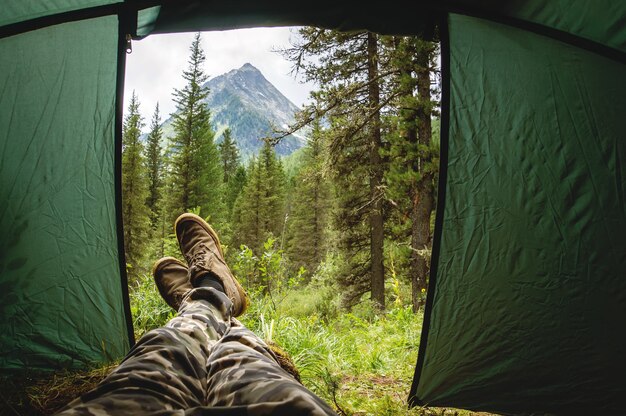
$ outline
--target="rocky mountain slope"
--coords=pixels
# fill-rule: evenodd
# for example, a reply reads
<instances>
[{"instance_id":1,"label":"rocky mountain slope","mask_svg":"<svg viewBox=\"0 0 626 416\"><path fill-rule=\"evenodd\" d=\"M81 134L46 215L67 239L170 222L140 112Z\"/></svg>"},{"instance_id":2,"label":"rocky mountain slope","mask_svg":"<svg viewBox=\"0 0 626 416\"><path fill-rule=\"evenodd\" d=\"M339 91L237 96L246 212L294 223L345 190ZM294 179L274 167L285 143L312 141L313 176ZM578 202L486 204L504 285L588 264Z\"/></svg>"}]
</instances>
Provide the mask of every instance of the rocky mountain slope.
<instances>
[{"instance_id":1,"label":"rocky mountain slope","mask_svg":"<svg viewBox=\"0 0 626 416\"><path fill-rule=\"evenodd\" d=\"M241 67L211 79L205 84L210 90L206 103L211 111L213 127L216 131L216 141L220 143L222 132L229 126L232 134L238 145L243 159L247 159L251 156L257 154L263 143L261 139L271 135L274 127L283 127L292 122L295 113L300 109L283 95L274 85L269 82L257 68L247 62ZM285 156L302 147L305 143L305 137L296 134L286 137L277 145L276 150L279 155ZM173 131L170 118L163 123L164 136L169 137L173 135Z\"/></svg>"}]
</instances>

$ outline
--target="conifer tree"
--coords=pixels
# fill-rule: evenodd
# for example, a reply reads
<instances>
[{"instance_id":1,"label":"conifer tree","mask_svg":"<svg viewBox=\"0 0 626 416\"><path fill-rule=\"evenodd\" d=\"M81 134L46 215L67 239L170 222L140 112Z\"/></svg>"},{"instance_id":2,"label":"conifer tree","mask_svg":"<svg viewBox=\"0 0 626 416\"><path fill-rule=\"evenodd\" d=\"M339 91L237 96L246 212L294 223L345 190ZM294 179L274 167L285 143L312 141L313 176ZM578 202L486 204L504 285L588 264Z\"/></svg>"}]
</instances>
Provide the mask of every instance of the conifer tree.
<instances>
[{"instance_id":1,"label":"conifer tree","mask_svg":"<svg viewBox=\"0 0 626 416\"><path fill-rule=\"evenodd\" d=\"M122 149L122 207L124 234L124 246L129 276L134 279L142 270L144 254L148 239L150 223L150 212L145 202L148 196L148 182L147 171L143 154L143 145L140 139L143 124L139 111L139 101L134 91L123 124Z\"/></svg>"},{"instance_id":2,"label":"conifer tree","mask_svg":"<svg viewBox=\"0 0 626 416\"><path fill-rule=\"evenodd\" d=\"M344 288L344 299L347 305L356 304L364 293L370 292L372 301L381 309L385 309L383 260L384 226L383 199L385 162L380 156L382 144L382 111L392 99L382 85L388 73L380 70L381 55L378 35L367 32L344 33L330 30L306 27L300 30L301 42L285 52L285 56L294 63L295 69L302 72L306 80L317 82L322 87L312 95L316 102L300 114L294 129L322 116L328 117L331 127L329 134L331 150L329 154L337 186L340 190L335 225L339 231L339 246L347 260L344 270L338 277L339 282Z\"/></svg>"},{"instance_id":3,"label":"conifer tree","mask_svg":"<svg viewBox=\"0 0 626 416\"><path fill-rule=\"evenodd\" d=\"M163 158L161 145L162 135L161 123L159 109L159 104L157 103L150 126L150 131L148 134L146 150L146 158L148 177L148 195L146 203L151 212L151 225L153 229L157 229L158 217L161 210L160 201L161 203L161 190L163 183Z\"/></svg>"},{"instance_id":4,"label":"conifer tree","mask_svg":"<svg viewBox=\"0 0 626 416\"><path fill-rule=\"evenodd\" d=\"M231 130L228 127L223 134L223 141L218 146L220 152L220 156L222 164L224 187L224 201L226 208L228 221L232 223L232 212L235 201L241 192L246 181L246 170L240 163L240 159L239 150L235 141L232 136Z\"/></svg>"},{"instance_id":5,"label":"conifer tree","mask_svg":"<svg viewBox=\"0 0 626 416\"><path fill-rule=\"evenodd\" d=\"M433 141L431 120L436 104L431 96L431 75L434 70L437 47L436 43L412 37L393 37L390 42L390 63L397 70L392 87L399 93L395 105L398 109L395 119L396 123L389 151L391 163L387 178L389 196L402 217L410 219L406 225L409 236L410 256L408 274L411 278L413 311L417 311L424 304L424 297L419 294L428 287L429 260L424 254L425 249L430 249L432 244L431 217L435 204L435 182L438 169L439 153L437 142Z\"/></svg>"},{"instance_id":6,"label":"conifer tree","mask_svg":"<svg viewBox=\"0 0 626 416\"><path fill-rule=\"evenodd\" d=\"M225 196L225 201L226 207L229 213L229 219L232 219L232 213L235 202L238 197L241 193L247 182L247 175L245 167L241 165L239 165L236 170L234 175L231 177L226 185Z\"/></svg>"},{"instance_id":7,"label":"conifer tree","mask_svg":"<svg viewBox=\"0 0 626 416\"><path fill-rule=\"evenodd\" d=\"M303 267L309 272L308 276L315 272L319 264L323 259L328 249L328 241L326 235L331 201L330 184L324 174L325 153L323 147L322 129L318 119L313 126L312 132L305 148L300 168L294 179L294 194L292 200L289 222L289 242L288 253L292 262L297 268Z\"/></svg>"},{"instance_id":8,"label":"conifer tree","mask_svg":"<svg viewBox=\"0 0 626 416\"><path fill-rule=\"evenodd\" d=\"M177 110L173 115L173 126L175 134L172 140L172 154L170 178L172 192L169 203L170 214L174 217L199 206L203 217L209 217L214 224L223 220L222 188L223 176L218 150L214 142L214 132L210 123L210 112L204 101L210 92L205 84L208 78L202 68L206 58L200 44L201 38L199 32L195 37L190 48L191 53L188 63L188 69L182 73L186 84L183 88L174 90L174 100L177 105Z\"/></svg>"},{"instance_id":9,"label":"conifer tree","mask_svg":"<svg viewBox=\"0 0 626 416\"><path fill-rule=\"evenodd\" d=\"M262 207L263 230L266 235L270 234L277 236L282 235L284 224L284 190L285 176L282 164L277 157L273 146L266 140L259 155L259 167L262 177L263 202Z\"/></svg>"},{"instance_id":10,"label":"conifer tree","mask_svg":"<svg viewBox=\"0 0 626 416\"><path fill-rule=\"evenodd\" d=\"M238 247L244 243L254 251L259 249L263 236L261 222L262 181L260 172L258 168L258 159L252 157L249 162L246 171L247 180L245 185L234 203L233 214L233 224L235 231L233 238L234 244Z\"/></svg>"},{"instance_id":11,"label":"conifer tree","mask_svg":"<svg viewBox=\"0 0 626 416\"><path fill-rule=\"evenodd\" d=\"M271 235L277 237L282 234L284 225L284 175L281 164L277 159L273 148L267 141L257 159L251 159L247 174L247 182L236 203L234 219L238 244L247 244L255 253L259 253L265 240Z\"/></svg>"},{"instance_id":12,"label":"conifer tree","mask_svg":"<svg viewBox=\"0 0 626 416\"><path fill-rule=\"evenodd\" d=\"M224 183L228 183L234 175L235 175L240 164L239 150L234 139L233 140L230 128L226 128L223 134L223 141L218 146L222 163Z\"/></svg>"}]
</instances>

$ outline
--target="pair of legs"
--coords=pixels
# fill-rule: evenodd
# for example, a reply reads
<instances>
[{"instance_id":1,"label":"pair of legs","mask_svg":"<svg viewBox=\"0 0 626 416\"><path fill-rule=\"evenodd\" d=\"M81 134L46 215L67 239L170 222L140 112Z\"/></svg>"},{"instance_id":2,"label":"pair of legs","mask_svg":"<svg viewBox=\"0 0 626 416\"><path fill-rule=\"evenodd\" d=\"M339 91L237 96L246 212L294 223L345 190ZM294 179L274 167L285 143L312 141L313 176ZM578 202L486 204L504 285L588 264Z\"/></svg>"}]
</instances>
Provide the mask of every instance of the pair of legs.
<instances>
[{"instance_id":1,"label":"pair of legs","mask_svg":"<svg viewBox=\"0 0 626 416\"><path fill-rule=\"evenodd\" d=\"M120 365L94 390L68 404L59 414L66 415L335 415L327 404L299 383L278 364L277 358L265 343L232 316L244 312L246 304L245 295L225 264L219 243L214 233L202 219L186 214L187 229L179 230L179 220L176 230L182 250L190 268L173 260L154 274L163 297L173 306L178 306L178 315L165 326L149 332L140 339ZM209 284L212 279L219 284Z\"/></svg>"}]
</instances>

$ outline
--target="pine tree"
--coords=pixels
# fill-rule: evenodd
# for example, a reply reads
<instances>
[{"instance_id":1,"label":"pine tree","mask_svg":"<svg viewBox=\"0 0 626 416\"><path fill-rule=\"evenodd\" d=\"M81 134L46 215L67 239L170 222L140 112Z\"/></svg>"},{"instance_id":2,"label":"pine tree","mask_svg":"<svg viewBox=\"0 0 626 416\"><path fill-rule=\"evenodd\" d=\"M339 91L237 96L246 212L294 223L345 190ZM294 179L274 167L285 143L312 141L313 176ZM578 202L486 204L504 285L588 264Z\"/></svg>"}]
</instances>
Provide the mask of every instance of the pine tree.
<instances>
[{"instance_id":1,"label":"pine tree","mask_svg":"<svg viewBox=\"0 0 626 416\"><path fill-rule=\"evenodd\" d=\"M172 192L169 203L170 214L174 217L183 212L199 207L203 217L209 217L213 223L223 221L222 187L223 175L218 150L214 142L214 132L210 123L210 112L204 101L210 92L204 85L208 77L203 71L202 66L206 59L200 44L201 38L199 32L195 37L190 48L189 68L183 72L183 77L187 83L182 89L174 91L174 99L177 105L177 110L173 115L173 126L175 134L172 140L172 154L170 178Z\"/></svg>"},{"instance_id":2,"label":"pine tree","mask_svg":"<svg viewBox=\"0 0 626 416\"><path fill-rule=\"evenodd\" d=\"M230 182L231 178L235 175L240 164L239 150L229 128L226 128L223 134L223 141L218 146L222 163L224 183Z\"/></svg>"},{"instance_id":3,"label":"pine tree","mask_svg":"<svg viewBox=\"0 0 626 416\"><path fill-rule=\"evenodd\" d=\"M284 225L284 185L285 179L281 164L276 158L275 151L267 141L257 159L252 159L247 172L247 182L235 204L234 219L238 244L247 244L255 253L259 253L265 240L270 236L278 237L282 234Z\"/></svg>"},{"instance_id":4,"label":"pine tree","mask_svg":"<svg viewBox=\"0 0 626 416\"><path fill-rule=\"evenodd\" d=\"M297 268L303 267L309 272L308 276L314 273L328 250L328 240L326 236L329 216L331 194L330 184L324 174L324 165L325 153L323 147L323 132L318 120L313 126L313 130L305 148L300 168L294 179L291 211L289 217L289 244L287 252L292 262Z\"/></svg>"},{"instance_id":5,"label":"pine tree","mask_svg":"<svg viewBox=\"0 0 626 416\"><path fill-rule=\"evenodd\" d=\"M338 192L338 214L335 219L335 225L339 231L339 246L348 262L338 277L339 282L344 288L344 300L348 306L358 302L364 293L370 292L373 303L384 310L384 268L383 264L384 226L384 162L379 153L383 145L382 136L382 111L392 99L383 87L383 81L389 74L380 70L379 36L368 32L345 33L315 28L303 28L300 32L303 41L285 52L285 56L293 62L297 70L302 71L306 80L315 81L323 87L312 95L317 102L301 113L296 128L324 115L330 123L330 160Z\"/></svg>"},{"instance_id":6,"label":"pine tree","mask_svg":"<svg viewBox=\"0 0 626 416\"><path fill-rule=\"evenodd\" d=\"M369 166L370 170L369 181L371 207L369 217L370 229L371 283L371 298L376 306L381 309L385 307L383 251L384 240L383 201L383 194L382 190L384 171L380 154L382 147L380 105L380 84L377 80L379 75L378 60L379 62L378 36L368 31L367 36L367 62L368 98L367 109L370 119L368 126L369 156Z\"/></svg>"},{"instance_id":7,"label":"pine tree","mask_svg":"<svg viewBox=\"0 0 626 416\"><path fill-rule=\"evenodd\" d=\"M124 236L124 246L129 276L134 279L142 270L145 248L148 242L150 222L150 212L146 204L146 200L148 196L148 182L147 171L143 154L143 145L140 139L143 124L139 111L139 104L137 95L133 92L123 126L122 147L122 205Z\"/></svg>"},{"instance_id":8,"label":"pine tree","mask_svg":"<svg viewBox=\"0 0 626 416\"><path fill-rule=\"evenodd\" d=\"M285 177L282 163L277 159L275 151L272 145L266 140L259 156L259 167L262 177L263 202L262 206L263 230L266 235L271 234L278 237L282 234L284 225L284 189Z\"/></svg>"},{"instance_id":9,"label":"pine tree","mask_svg":"<svg viewBox=\"0 0 626 416\"><path fill-rule=\"evenodd\" d=\"M146 203L151 212L151 225L153 229L157 228L158 218L161 208L160 204L161 200L161 190L163 183L163 158L161 146L162 134L161 123L159 111L159 104L157 103L150 126L150 131L147 138L146 155L148 178L148 195Z\"/></svg>"},{"instance_id":10,"label":"pine tree","mask_svg":"<svg viewBox=\"0 0 626 416\"><path fill-rule=\"evenodd\" d=\"M234 175L231 177L226 185L225 196L225 204L229 213L229 218L232 219L232 213L236 200L241 193L245 186L247 182L247 175L245 167L241 165L239 165L236 170Z\"/></svg>"},{"instance_id":11,"label":"pine tree","mask_svg":"<svg viewBox=\"0 0 626 416\"><path fill-rule=\"evenodd\" d=\"M238 247L244 244L253 249L253 251L258 250L263 237L261 226L261 207L262 194L261 175L258 168L258 161L254 156L249 162L246 171L246 176L247 180L245 185L235 201L233 211L233 218L232 222L235 229L233 240L234 245Z\"/></svg>"},{"instance_id":12,"label":"pine tree","mask_svg":"<svg viewBox=\"0 0 626 416\"><path fill-rule=\"evenodd\" d=\"M408 274L411 278L413 311L417 311L424 304L424 297L419 294L427 288L429 268L428 259L423 253L424 249L428 249L432 246L431 217L435 203L434 197L436 176L438 169L438 147L432 139L432 131L431 118L434 111L435 103L431 96L431 74L433 70L437 47L435 43L412 37L393 37L390 47L391 65L397 69L393 87L398 93L396 123L390 153L391 166L387 176L389 187L389 195L395 202L401 216L409 219L407 226L411 250Z\"/></svg>"},{"instance_id":13,"label":"pine tree","mask_svg":"<svg viewBox=\"0 0 626 416\"><path fill-rule=\"evenodd\" d=\"M239 150L232 136L231 130L228 127L223 134L223 140L218 146L220 152L220 156L222 164L224 188L224 202L226 209L226 216L228 224L224 229L227 235L232 232L233 209L235 201L241 192L246 182L246 170L240 163Z\"/></svg>"}]
</instances>

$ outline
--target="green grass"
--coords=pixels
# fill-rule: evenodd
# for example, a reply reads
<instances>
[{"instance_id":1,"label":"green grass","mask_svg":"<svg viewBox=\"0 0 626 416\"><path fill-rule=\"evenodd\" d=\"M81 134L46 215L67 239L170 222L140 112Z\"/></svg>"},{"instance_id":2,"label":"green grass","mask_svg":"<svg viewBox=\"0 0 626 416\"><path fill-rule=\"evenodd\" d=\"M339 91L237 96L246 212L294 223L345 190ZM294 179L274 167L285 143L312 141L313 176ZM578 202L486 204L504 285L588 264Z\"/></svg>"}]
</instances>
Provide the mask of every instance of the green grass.
<instances>
[{"instance_id":1,"label":"green grass","mask_svg":"<svg viewBox=\"0 0 626 416\"><path fill-rule=\"evenodd\" d=\"M133 286L131 286L129 291L132 317L135 336L137 340L147 332L152 329L162 326L173 317L175 316L175 311L167 305L160 295L151 275L144 275L139 277Z\"/></svg>"},{"instance_id":2,"label":"green grass","mask_svg":"<svg viewBox=\"0 0 626 416\"><path fill-rule=\"evenodd\" d=\"M248 314L242 318L243 323L263 339L275 342L290 354L301 374L303 384L334 406L341 414L356 415L470 415L477 413L452 409L407 408L407 398L416 363L423 318L423 313L413 313L410 306L394 304L393 309L381 315L376 314L368 302L364 302L349 312L338 310L335 288L313 285L302 289L290 289L275 306L266 298L254 299Z\"/></svg>"},{"instance_id":3,"label":"green grass","mask_svg":"<svg viewBox=\"0 0 626 416\"><path fill-rule=\"evenodd\" d=\"M316 309L316 305L324 305L323 294L318 288L309 288L291 292L274 311L268 310L258 326L248 322L249 327L265 339L269 337L283 347L291 356L301 373L303 384L346 414L425 414L418 409L410 411L406 410L406 402L417 356L417 350L421 328L422 315L412 313L408 307L399 308L379 316L374 313L369 305L363 305L351 313L338 313L328 319L328 311L323 315ZM272 328L270 335L264 328Z\"/></svg>"}]
</instances>

